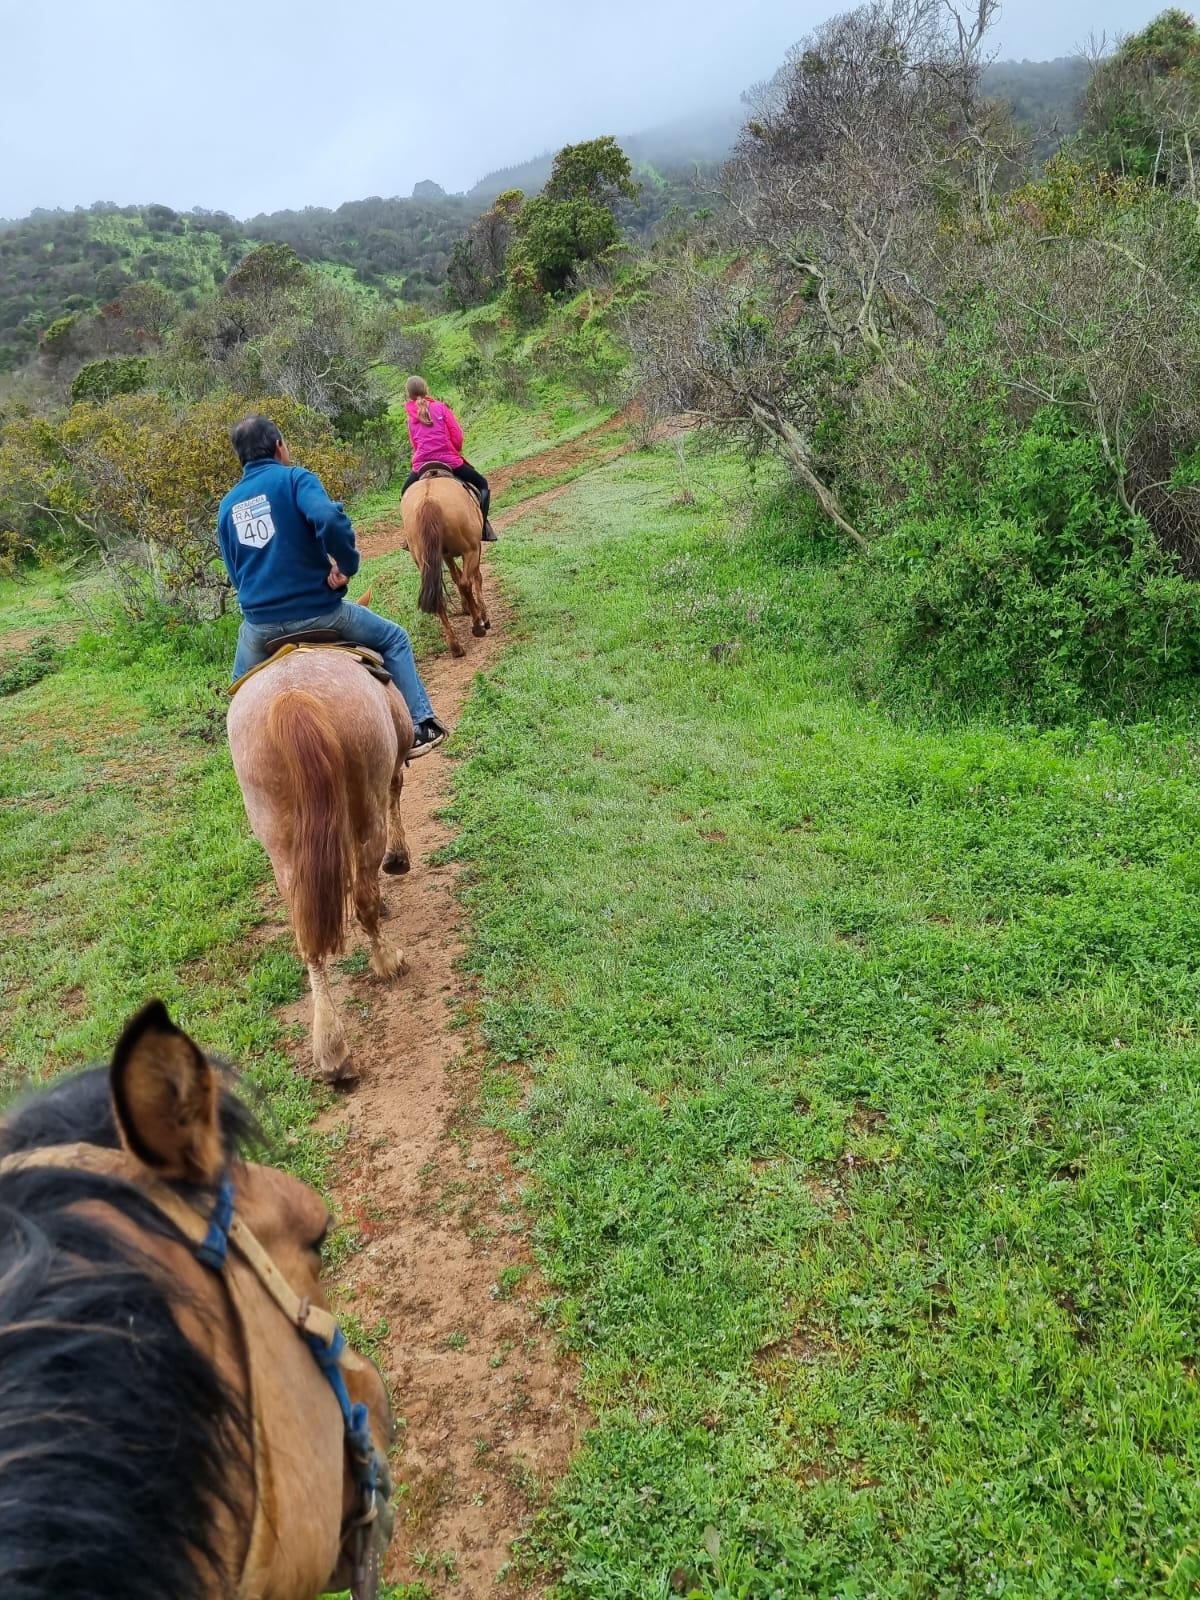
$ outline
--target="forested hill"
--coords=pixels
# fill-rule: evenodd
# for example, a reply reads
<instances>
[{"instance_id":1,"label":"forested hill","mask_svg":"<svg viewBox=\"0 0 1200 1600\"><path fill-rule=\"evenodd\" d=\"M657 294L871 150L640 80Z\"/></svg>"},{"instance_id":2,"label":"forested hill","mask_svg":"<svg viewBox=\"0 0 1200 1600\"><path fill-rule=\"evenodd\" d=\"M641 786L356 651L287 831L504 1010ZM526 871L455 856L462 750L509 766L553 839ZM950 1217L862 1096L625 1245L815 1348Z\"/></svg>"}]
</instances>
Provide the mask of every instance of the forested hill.
<instances>
[{"instance_id":1,"label":"forested hill","mask_svg":"<svg viewBox=\"0 0 1200 1600\"><path fill-rule=\"evenodd\" d=\"M718 111L679 119L644 133L621 137L619 142L635 168L649 168L657 172L683 173L698 166L715 166L727 158L744 118L744 108L733 106ZM549 176L554 153L548 152L527 162L489 172L468 191L468 198L484 207L506 190L519 189L528 194L539 191Z\"/></svg>"},{"instance_id":2,"label":"forested hill","mask_svg":"<svg viewBox=\"0 0 1200 1600\"><path fill-rule=\"evenodd\" d=\"M351 269L361 281L417 301L440 298L453 244L497 194L512 187L535 193L549 176L550 156L488 174L465 195L436 194L436 184L420 183L420 197L357 199L333 209L317 207L259 215L242 223L221 212L178 213L163 205L117 207L109 203L72 211L39 211L17 222L0 222L0 371L18 366L37 348L44 330L59 318L118 301L134 283L155 281L186 308L210 293L232 267L256 242L288 244L305 261L335 263ZM641 205L622 202L618 219L627 230L644 236L668 213L703 204L705 179L696 177L697 168L710 172L729 152L742 116L738 108L730 107L679 120L621 141L643 186ZM1082 63L1068 59L1045 63L1001 62L988 69L989 88L1011 100L1018 118L1059 138L1075 127L1077 98L1087 75Z\"/></svg>"},{"instance_id":3,"label":"forested hill","mask_svg":"<svg viewBox=\"0 0 1200 1600\"><path fill-rule=\"evenodd\" d=\"M333 261L352 268L362 281L403 291L406 299L421 299L438 290L444 281L451 245L461 236L483 207L462 195L431 198L371 198L346 203L335 209L315 207L256 216L244 224L247 237L255 241L288 244L305 261Z\"/></svg>"},{"instance_id":4,"label":"forested hill","mask_svg":"<svg viewBox=\"0 0 1200 1600\"><path fill-rule=\"evenodd\" d=\"M482 207L459 196L436 200L366 199L333 209L311 208L256 217L243 224L222 213L179 214L162 205L117 208L108 204L71 212L38 212L18 222L0 224L0 371L18 365L36 349L44 330L57 319L118 300L136 282L155 281L188 308L213 291L235 263L257 242L288 243L304 260L337 262L353 269L360 279L420 298L438 294L452 245Z\"/></svg>"},{"instance_id":5,"label":"forested hill","mask_svg":"<svg viewBox=\"0 0 1200 1600\"><path fill-rule=\"evenodd\" d=\"M1060 58L1049 62L1007 61L993 63L984 73L984 86L991 95L1009 101L1016 120L1038 133L1040 154L1049 154L1056 143L1079 129L1080 102L1089 74L1088 62L1080 56Z\"/></svg>"},{"instance_id":6,"label":"forested hill","mask_svg":"<svg viewBox=\"0 0 1200 1600\"><path fill-rule=\"evenodd\" d=\"M58 318L117 300L134 283L153 280L188 305L214 289L246 249L244 231L233 219L217 212L182 216L161 205L122 208L100 204L84 212L38 212L19 222L0 224L0 370L15 366L36 348L43 330Z\"/></svg>"},{"instance_id":7,"label":"forested hill","mask_svg":"<svg viewBox=\"0 0 1200 1600\"><path fill-rule=\"evenodd\" d=\"M1080 57L1068 57L1046 62L1002 61L991 64L983 74L986 91L1011 103L1016 119L1044 136L1061 138L1076 130L1079 118L1078 103L1088 76L1087 63ZM745 116L745 106L731 106L718 111L681 118L648 131L619 139L635 168L678 173L723 162L730 153ZM486 206L505 190L518 189L530 194L539 190L548 178L554 153L548 151L535 159L487 173L467 193L467 198Z\"/></svg>"}]
</instances>

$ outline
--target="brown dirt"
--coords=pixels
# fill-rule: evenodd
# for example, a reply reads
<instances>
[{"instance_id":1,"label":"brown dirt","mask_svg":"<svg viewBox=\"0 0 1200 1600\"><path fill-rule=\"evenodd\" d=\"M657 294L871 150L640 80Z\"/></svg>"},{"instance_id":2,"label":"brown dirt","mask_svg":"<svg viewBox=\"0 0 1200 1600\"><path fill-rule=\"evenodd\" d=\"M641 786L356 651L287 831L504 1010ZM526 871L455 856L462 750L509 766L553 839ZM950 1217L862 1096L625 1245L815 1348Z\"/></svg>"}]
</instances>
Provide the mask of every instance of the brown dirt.
<instances>
[{"instance_id":1,"label":"brown dirt","mask_svg":"<svg viewBox=\"0 0 1200 1600\"><path fill-rule=\"evenodd\" d=\"M556 477L581 465L596 464L624 452L625 447L617 447L599 458L594 447L596 442L624 425L628 420L623 413L618 413L596 428L562 444L495 470L489 477L494 500L499 501L517 479Z\"/></svg>"},{"instance_id":2,"label":"brown dirt","mask_svg":"<svg viewBox=\"0 0 1200 1600\"><path fill-rule=\"evenodd\" d=\"M628 443L597 449L597 444L629 420L622 414L617 414L596 428L574 439L495 470L488 475L494 504L498 509L492 520L499 531L528 511L563 493L568 485L560 484L527 498L508 510L500 508L500 502L516 481L559 478L584 467L595 468L605 464L628 452ZM362 531L359 542L364 556L376 557L404 547L402 529L399 523L378 520Z\"/></svg>"},{"instance_id":3,"label":"brown dirt","mask_svg":"<svg viewBox=\"0 0 1200 1600\"><path fill-rule=\"evenodd\" d=\"M406 951L411 972L391 985L367 975L339 978L335 987L361 1079L326 1117L329 1128L346 1128L335 1198L363 1245L342 1271L337 1304L369 1333L384 1318L389 1330L379 1349L402 1424L397 1477L403 1486L389 1571L391 1581L425 1581L435 1592L482 1600L511 1559L510 1544L542 1499L543 1485L561 1476L586 1418L575 1398L573 1367L557 1357L532 1308L542 1291L521 1233L517 1186L503 1139L475 1124L472 1033L452 1027L455 1009L472 1003L470 982L457 967L463 951L454 867L430 862L452 833L437 815L449 798L453 764L436 753L411 765L405 787L405 827L414 865L408 877L384 880L389 934ZM426 662L422 670L437 712L453 727L476 674L495 665L510 621L485 560L485 585L493 630L484 641L471 638L467 618L454 619L467 655ZM307 1049L308 1001L285 1018L302 1025Z\"/></svg>"},{"instance_id":4,"label":"brown dirt","mask_svg":"<svg viewBox=\"0 0 1200 1600\"><path fill-rule=\"evenodd\" d=\"M450 798L453 764L436 753L411 765L405 784L404 822L414 866L408 877L384 880L389 935L405 950L411 971L392 985L361 974L334 981L361 1079L325 1118L329 1129L345 1129L334 1198L363 1245L341 1271L337 1302L369 1334L384 1320L388 1330L376 1349L402 1419L397 1477L402 1488L388 1577L393 1582L423 1581L433 1592L475 1600L496 1594L498 1576L521 1586L521 1575L509 1571L512 1542L565 1468L588 1417L575 1394L575 1367L557 1356L533 1308L544 1291L522 1235L518 1188L505 1141L475 1122L476 1048L470 1025L473 987L459 967L464 950L454 867L430 861L453 836L438 814ZM467 618L453 619L466 655L423 661L422 673L438 713L453 727L476 677L494 668L513 620L500 597L485 552L484 579L492 630L484 640L472 639ZM595 448L623 420L615 417L598 430L491 475L498 497L517 477L550 476L610 461L629 447ZM567 492L561 483L495 515L500 531ZM401 545L400 528L376 525L361 541L365 554L381 555ZM288 1011L298 1051L307 1051L308 1000Z\"/></svg>"},{"instance_id":5,"label":"brown dirt","mask_svg":"<svg viewBox=\"0 0 1200 1600\"><path fill-rule=\"evenodd\" d=\"M50 636L60 640L64 632L63 624L38 627L13 628L0 635L0 643L3 647L3 659L12 658L15 665L15 659L32 645L35 639Z\"/></svg>"}]
</instances>

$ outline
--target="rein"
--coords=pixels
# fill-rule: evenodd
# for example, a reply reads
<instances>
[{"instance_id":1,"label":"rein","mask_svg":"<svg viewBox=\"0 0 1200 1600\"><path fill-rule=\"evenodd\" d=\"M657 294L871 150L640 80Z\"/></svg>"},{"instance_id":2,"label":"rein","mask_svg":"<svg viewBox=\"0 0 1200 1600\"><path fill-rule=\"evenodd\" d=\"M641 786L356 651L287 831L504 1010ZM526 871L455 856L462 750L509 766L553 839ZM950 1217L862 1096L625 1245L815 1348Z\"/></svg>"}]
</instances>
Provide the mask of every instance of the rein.
<instances>
[{"instance_id":1,"label":"rein","mask_svg":"<svg viewBox=\"0 0 1200 1600\"><path fill-rule=\"evenodd\" d=\"M220 1276L239 1326L246 1355L253 1425L254 1519L238 1592L240 1600L255 1600L251 1580L262 1559L261 1548L267 1529L263 1508L265 1443L254 1378L254 1356L247 1335L238 1280L225 1270L231 1246L311 1351L338 1404L357 1495L357 1513L343 1526L341 1544L351 1558L353 1600L374 1600L381 1578L380 1552L387 1542L391 1513L388 1497L389 1470L372 1439L368 1407L350 1400L344 1372L364 1369L365 1361L349 1348L339 1324L330 1312L297 1295L249 1227L236 1215L233 1181L225 1175L207 1219L174 1189L152 1177L147 1177L125 1151L84 1143L44 1147L0 1159L0 1175L33 1169L58 1167L130 1182L190 1243L196 1260Z\"/></svg>"}]
</instances>

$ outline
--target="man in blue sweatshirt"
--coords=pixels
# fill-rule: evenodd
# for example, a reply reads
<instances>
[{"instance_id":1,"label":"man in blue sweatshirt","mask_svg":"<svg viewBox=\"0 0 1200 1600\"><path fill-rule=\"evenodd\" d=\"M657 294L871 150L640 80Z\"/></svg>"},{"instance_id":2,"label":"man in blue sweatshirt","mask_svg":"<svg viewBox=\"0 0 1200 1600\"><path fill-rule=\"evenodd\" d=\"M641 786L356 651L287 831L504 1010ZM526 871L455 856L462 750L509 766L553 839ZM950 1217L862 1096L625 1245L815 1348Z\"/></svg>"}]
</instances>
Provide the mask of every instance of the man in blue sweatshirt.
<instances>
[{"instance_id":1,"label":"man in blue sweatshirt","mask_svg":"<svg viewBox=\"0 0 1200 1600\"><path fill-rule=\"evenodd\" d=\"M293 464L280 430L269 418L252 414L233 428L230 438L244 469L241 481L222 499L217 522L221 553L243 613L233 671L234 680L269 657L268 643L281 635L314 629L332 629L345 639L377 651L412 713L415 737L410 759L428 752L447 737L417 673L409 636L402 626L345 599L341 593L360 566L353 527L341 504L331 500L315 474Z\"/></svg>"}]
</instances>

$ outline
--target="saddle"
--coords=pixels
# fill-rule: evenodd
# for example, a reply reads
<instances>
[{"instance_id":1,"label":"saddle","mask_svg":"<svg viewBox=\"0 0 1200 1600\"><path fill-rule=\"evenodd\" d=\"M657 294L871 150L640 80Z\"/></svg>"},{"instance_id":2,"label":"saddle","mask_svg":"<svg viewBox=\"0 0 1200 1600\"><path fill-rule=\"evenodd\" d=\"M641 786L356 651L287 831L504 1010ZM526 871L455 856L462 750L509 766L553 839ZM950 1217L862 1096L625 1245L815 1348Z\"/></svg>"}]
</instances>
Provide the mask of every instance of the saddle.
<instances>
[{"instance_id":1,"label":"saddle","mask_svg":"<svg viewBox=\"0 0 1200 1600\"><path fill-rule=\"evenodd\" d=\"M384 665L382 656L372 649L344 639L333 629L314 629L279 635L267 643L268 658L250 669L232 683L227 691L230 697L253 676L269 667L286 655L298 651L334 649L350 655L361 663L370 674L384 684L392 683L392 677Z\"/></svg>"},{"instance_id":2,"label":"saddle","mask_svg":"<svg viewBox=\"0 0 1200 1600\"><path fill-rule=\"evenodd\" d=\"M423 481L427 478L454 478L453 470L445 464L436 461L427 464L419 472L417 482ZM482 502L480 492L474 485L455 479L470 496L478 507L482 507Z\"/></svg>"}]
</instances>

